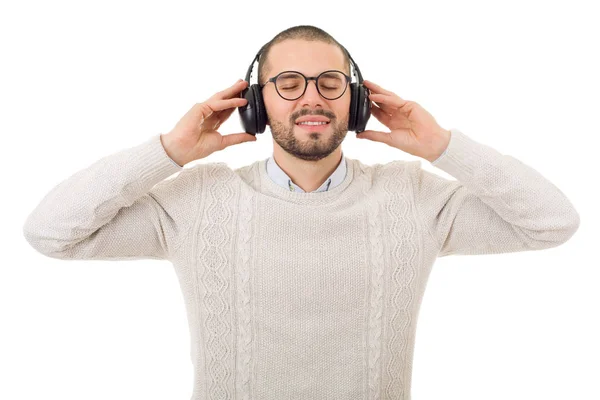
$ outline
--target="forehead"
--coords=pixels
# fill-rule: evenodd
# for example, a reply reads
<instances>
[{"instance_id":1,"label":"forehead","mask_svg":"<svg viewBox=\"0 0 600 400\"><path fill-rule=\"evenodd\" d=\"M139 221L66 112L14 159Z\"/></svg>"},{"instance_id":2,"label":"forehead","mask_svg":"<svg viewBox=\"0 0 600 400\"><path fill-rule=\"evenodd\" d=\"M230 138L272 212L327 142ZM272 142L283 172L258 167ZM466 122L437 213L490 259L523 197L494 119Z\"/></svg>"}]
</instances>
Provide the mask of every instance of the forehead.
<instances>
[{"instance_id":1,"label":"forehead","mask_svg":"<svg viewBox=\"0 0 600 400\"><path fill-rule=\"evenodd\" d=\"M318 41L294 40L289 39L272 46L268 56L268 62L270 65L270 76L274 76L283 71L292 70L298 71L308 76L315 76L324 71L332 69L339 70L345 72L346 68L344 64L344 55L342 51L338 46Z\"/></svg>"}]
</instances>

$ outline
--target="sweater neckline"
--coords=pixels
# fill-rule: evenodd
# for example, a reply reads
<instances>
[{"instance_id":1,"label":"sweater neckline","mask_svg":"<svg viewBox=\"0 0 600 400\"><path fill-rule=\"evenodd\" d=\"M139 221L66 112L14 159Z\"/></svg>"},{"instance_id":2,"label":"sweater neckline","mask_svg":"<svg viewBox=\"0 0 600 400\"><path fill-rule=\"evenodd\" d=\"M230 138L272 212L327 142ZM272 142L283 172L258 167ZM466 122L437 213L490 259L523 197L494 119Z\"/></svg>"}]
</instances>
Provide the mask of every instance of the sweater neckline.
<instances>
[{"instance_id":1,"label":"sweater neckline","mask_svg":"<svg viewBox=\"0 0 600 400\"><path fill-rule=\"evenodd\" d=\"M284 188L272 180L268 175L266 165L268 158L263 159L258 162L258 172L262 188L272 195L285 200L311 204L328 203L333 199L337 198L350 184L353 180L355 171L355 167L354 160L344 156L347 168L344 180L337 186L326 191L318 192L297 192Z\"/></svg>"}]
</instances>

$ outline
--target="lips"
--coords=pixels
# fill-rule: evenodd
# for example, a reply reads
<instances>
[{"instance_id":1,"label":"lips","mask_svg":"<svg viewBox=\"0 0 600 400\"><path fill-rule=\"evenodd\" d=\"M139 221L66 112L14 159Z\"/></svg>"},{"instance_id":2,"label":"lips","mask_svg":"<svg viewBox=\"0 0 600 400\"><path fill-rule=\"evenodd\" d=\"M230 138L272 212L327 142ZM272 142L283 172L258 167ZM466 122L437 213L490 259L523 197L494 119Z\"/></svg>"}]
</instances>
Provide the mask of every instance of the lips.
<instances>
[{"instance_id":1,"label":"lips","mask_svg":"<svg viewBox=\"0 0 600 400\"><path fill-rule=\"evenodd\" d=\"M301 131L306 132L323 132L327 130L328 130L329 123L325 124L312 125L300 124L296 124Z\"/></svg>"},{"instance_id":2,"label":"lips","mask_svg":"<svg viewBox=\"0 0 600 400\"><path fill-rule=\"evenodd\" d=\"M308 122L306 121L302 121L298 122L297 121L296 125L304 127L309 126L309 127L316 126L325 126L329 124L330 122L327 121L325 124L301 124L300 122ZM322 121L317 121L320 122Z\"/></svg>"},{"instance_id":3,"label":"lips","mask_svg":"<svg viewBox=\"0 0 600 400\"><path fill-rule=\"evenodd\" d=\"M327 118L323 116L307 115L308 116L301 117L296 120L295 123L298 124L301 122L329 122L331 121Z\"/></svg>"}]
</instances>

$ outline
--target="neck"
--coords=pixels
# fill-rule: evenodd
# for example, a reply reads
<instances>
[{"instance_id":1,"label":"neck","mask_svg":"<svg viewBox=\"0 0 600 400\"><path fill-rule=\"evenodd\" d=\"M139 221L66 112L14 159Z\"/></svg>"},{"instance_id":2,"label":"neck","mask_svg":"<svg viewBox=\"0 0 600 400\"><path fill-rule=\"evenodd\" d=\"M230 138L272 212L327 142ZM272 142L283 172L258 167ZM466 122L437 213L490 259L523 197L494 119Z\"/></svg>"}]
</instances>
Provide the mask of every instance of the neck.
<instances>
[{"instance_id":1,"label":"neck","mask_svg":"<svg viewBox=\"0 0 600 400\"><path fill-rule=\"evenodd\" d=\"M292 181L306 192L311 192L319 188L325 181L336 169L342 160L343 155L341 146L326 157L315 161L309 161L300 159L286 152L278 146L274 146L273 158L280 168L289 176Z\"/></svg>"}]
</instances>

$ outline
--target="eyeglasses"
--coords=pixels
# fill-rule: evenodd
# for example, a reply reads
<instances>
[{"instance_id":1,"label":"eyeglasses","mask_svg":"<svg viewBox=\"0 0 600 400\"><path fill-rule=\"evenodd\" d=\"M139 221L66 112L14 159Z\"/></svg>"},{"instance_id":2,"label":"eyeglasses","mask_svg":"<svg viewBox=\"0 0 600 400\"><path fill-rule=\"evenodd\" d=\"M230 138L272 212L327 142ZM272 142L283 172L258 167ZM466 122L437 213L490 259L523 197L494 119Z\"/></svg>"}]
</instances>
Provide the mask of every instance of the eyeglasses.
<instances>
[{"instance_id":1,"label":"eyeglasses","mask_svg":"<svg viewBox=\"0 0 600 400\"><path fill-rule=\"evenodd\" d=\"M286 100L292 101L297 99L304 95L309 80L315 80L317 90L322 97L329 100L334 100L342 96L345 92L349 82L351 81L351 77L340 71L336 70L328 70L323 72L316 77L308 77L297 71L284 71L271 78L263 85L259 85L261 89L270 82L274 82L277 93Z\"/></svg>"}]
</instances>

